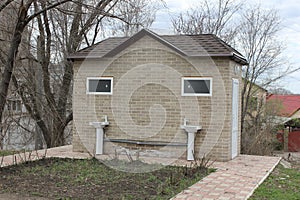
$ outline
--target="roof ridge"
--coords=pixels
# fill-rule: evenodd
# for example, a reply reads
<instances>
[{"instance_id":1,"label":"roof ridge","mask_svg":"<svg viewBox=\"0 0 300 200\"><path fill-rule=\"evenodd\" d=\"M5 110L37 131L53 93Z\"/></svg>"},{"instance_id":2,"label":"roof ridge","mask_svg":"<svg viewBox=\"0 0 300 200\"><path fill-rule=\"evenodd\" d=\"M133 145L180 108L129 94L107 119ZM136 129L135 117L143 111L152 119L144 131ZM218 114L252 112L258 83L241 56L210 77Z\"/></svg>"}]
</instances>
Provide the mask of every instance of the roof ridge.
<instances>
[{"instance_id":1,"label":"roof ridge","mask_svg":"<svg viewBox=\"0 0 300 200\"><path fill-rule=\"evenodd\" d=\"M206 33L202 34L172 34L160 35L161 37L166 36L194 36L209 35L215 35L210 33L209 33Z\"/></svg>"},{"instance_id":2,"label":"roof ridge","mask_svg":"<svg viewBox=\"0 0 300 200\"><path fill-rule=\"evenodd\" d=\"M110 57L115 55L126 48L140 39L144 36L147 35L160 42L172 49L179 54L186 56L186 53L179 48L178 47L167 40L163 38L159 35L148 29L143 29L141 30L118 45L118 46L111 50L107 53L104 56Z\"/></svg>"}]
</instances>

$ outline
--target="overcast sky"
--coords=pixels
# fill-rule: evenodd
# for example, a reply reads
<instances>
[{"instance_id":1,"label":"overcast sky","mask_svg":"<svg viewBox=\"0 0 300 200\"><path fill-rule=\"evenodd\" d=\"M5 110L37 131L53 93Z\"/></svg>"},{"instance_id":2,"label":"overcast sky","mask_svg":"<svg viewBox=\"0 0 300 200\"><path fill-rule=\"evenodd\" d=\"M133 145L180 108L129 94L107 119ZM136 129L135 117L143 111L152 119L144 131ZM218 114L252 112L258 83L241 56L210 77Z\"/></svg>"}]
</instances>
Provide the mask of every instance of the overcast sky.
<instances>
[{"instance_id":1,"label":"overcast sky","mask_svg":"<svg viewBox=\"0 0 300 200\"><path fill-rule=\"evenodd\" d=\"M265 0L261 1L257 0L247 0L252 3L255 1L260 2L263 8L267 9L272 8L277 9L282 19L282 29L280 32L281 39L286 45L286 49L284 52L284 54L293 65L300 67L300 0ZM161 34L172 34L173 32L170 20L170 15L175 15L179 12L186 10L193 6L197 4L200 0L164 0L167 4L168 9L160 11L157 15L157 18L155 22L152 26L153 30ZM300 71L290 75L279 83L281 87L285 88L295 93L300 94Z\"/></svg>"}]
</instances>

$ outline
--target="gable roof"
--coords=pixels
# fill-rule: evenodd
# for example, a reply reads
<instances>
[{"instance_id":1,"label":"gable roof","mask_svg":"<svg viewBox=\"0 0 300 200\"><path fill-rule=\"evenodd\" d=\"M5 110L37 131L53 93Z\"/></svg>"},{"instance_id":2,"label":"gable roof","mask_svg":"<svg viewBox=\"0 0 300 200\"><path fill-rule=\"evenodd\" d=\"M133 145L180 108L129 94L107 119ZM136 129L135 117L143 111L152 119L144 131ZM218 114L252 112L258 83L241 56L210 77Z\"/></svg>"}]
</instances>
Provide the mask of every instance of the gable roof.
<instances>
[{"instance_id":1,"label":"gable roof","mask_svg":"<svg viewBox=\"0 0 300 200\"><path fill-rule=\"evenodd\" d=\"M300 111L300 95L278 95L272 94L267 97L267 101L280 101L278 102L282 103L282 109L280 112L280 116L289 117L293 116L299 109Z\"/></svg>"},{"instance_id":2,"label":"gable roof","mask_svg":"<svg viewBox=\"0 0 300 200\"><path fill-rule=\"evenodd\" d=\"M73 59L75 60L80 59L93 58L112 57L116 55L143 37L148 36L154 39L173 50L177 53L183 56L192 57L210 56L211 57L228 57L241 64L246 65L248 64L247 61L243 55L226 43L219 38L212 34L188 35L163 35L161 36L147 29L143 29L131 37L115 37L109 38L98 43L90 47L85 48L73 54L69 55L68 59Z\"/></svg>"}]
</instances>

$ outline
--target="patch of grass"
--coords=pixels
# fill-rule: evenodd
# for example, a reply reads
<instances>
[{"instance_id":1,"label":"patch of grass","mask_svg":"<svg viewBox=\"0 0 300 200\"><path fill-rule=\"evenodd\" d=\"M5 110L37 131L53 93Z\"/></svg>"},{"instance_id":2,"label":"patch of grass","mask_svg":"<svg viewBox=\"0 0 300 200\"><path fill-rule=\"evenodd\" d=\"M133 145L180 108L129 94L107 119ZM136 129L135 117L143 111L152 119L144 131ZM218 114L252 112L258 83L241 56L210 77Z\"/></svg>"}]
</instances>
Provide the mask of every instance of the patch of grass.
<instances>
[{"instance_id":1,"label":"patch of grass","mask_svg":"<svg viewBox=\"0 0 300 200\"><path fill-rule=\"evenodd\" d=\"M251 197L250 200L283 200L281 199L288 200L299 200L300 198L300 168L287 169L282 166L283 165L278 165L274 171L271 174L264 182L264 183L257 188L254 193Z\"/></svg>"},{"instance_id":2,"label":"patch of grass","mask_svg":"<svg viewBox=\"0 0 300 200\"><path fill-rule=\"evenodd\" d=\"M5 191L12 193L17 192L24 195L31 194L31 195L58 199L169 199L184 189L198 181L209 173L208 168L199 168L175 167L171 166L165 167L160 166L158 170L145 173L129 173L113 169L95 159L87 160L79 160L51 158L8 167L0 168L0 193ZM158 168L158 165L151 165L136 161L128 163L124 163L124 161L114 160L116 161L109 161L111 166L115 164L122 167L120 168L137 172L142 167L146 169Z\"/></svg>"},{"instance_id":3,"label":"patch of grass","mask_svg":"<svg viewBox=\"0 0 300 200\"><path fill-rule=\"evenodd\" d=\"M7 150L0 150L0 157L5 156L12 155L18 153L17 151Z\"/></svg>"},{"instance_id":4,"label":"patch of grass","mask_svg":"<svg viewBox=\"0 0 300 200\"><path fill-rule=\"evenodd\" d=\"M40 192L34 191L35 192L31 192L32 197L33 196L42 197L42 194Z\"/></svg>"}]
</instances>

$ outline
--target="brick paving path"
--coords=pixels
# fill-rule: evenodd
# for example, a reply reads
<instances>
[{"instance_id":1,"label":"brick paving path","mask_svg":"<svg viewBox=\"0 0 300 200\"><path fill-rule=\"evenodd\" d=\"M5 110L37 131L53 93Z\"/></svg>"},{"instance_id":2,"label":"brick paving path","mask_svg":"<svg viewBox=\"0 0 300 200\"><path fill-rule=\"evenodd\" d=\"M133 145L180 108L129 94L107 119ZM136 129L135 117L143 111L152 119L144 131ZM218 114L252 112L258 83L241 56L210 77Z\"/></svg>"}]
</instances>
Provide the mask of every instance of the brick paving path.
<instances>
[{"instance_id":1,"label":"brick paving path","mask_svg":"<svg viewBox=\"0 0 300 200\"><path fill-rule=\"evenodd\" d=\"M268 176L273 170L279 162L281 158L277 157L255 156L245 155L241 155L236 158L228 162L221 163L217 163L214 167L218 168L216 172L211 174L182 192L175 196L172 200L180 200L184 199L189 200L200 200L198 199L207 200L230 200L247 199L251 196L254 191Z\"/></svg>"},{"instance_id":2,"label":"brick paving path","mask_svg":"<svg viewBox=\"0 0 300 200\"><path fill-rule=\"evenodd\" d=\"M281 158L279 157L253 156L247 155L241 155L236 158L228 162L215 162L212 167L216 168L218 170L211 174L182 192L175 196L172 200L180 200L184 199L189 200L231 200L246 199L250 197L255 189L263 182L276 166L279 162ZM0 157L0 167L22 162L29 160L36 160L45 157L52 157L73 158L82 159L91 157L89 154L85 153L72 152L72 145L54 148L46 150L33 151L32 153L20 154L12 156ZM157 158L140 158L144 161L154 163L152 162L168 163L167 159ZM186 165L187 161L177 161L174 165ZM106 158L104 155L102 158Z\"/></svg>"},{"instance_id":3,"label":"brick paving path","mask_svg":"<svg viewBox=\"0 0 300 200\"><path fill-rule=\"evenodd\" d=\"M72 145L68 145L66 146L58 147L45 150L41 150L23 153L2 157L0 157L0 167L8 166L11 165L16 164L27 161L32 161L40 159L46 157L51 157L70 158L83 159L92 157L89 154L85 153L73 152L72 149Z\"/></svg>"}]
</instances>

